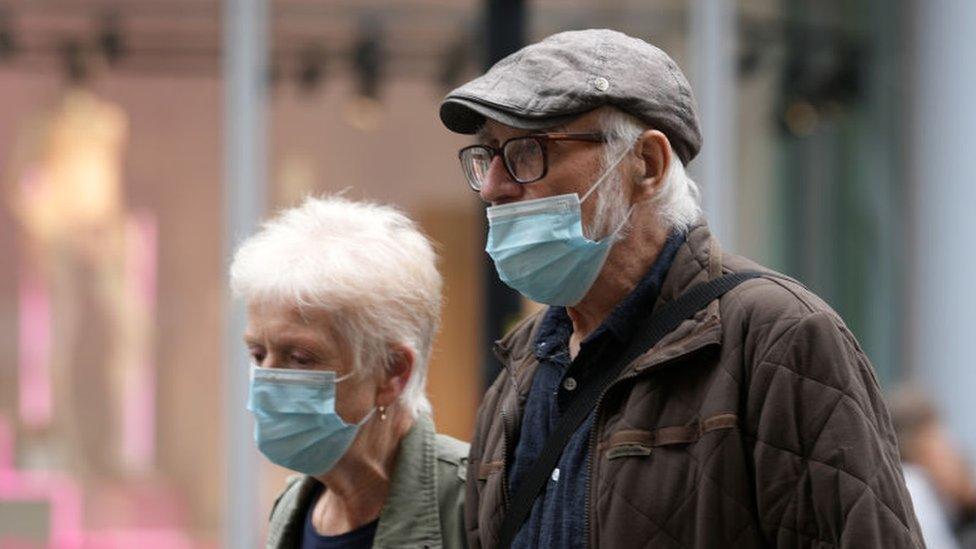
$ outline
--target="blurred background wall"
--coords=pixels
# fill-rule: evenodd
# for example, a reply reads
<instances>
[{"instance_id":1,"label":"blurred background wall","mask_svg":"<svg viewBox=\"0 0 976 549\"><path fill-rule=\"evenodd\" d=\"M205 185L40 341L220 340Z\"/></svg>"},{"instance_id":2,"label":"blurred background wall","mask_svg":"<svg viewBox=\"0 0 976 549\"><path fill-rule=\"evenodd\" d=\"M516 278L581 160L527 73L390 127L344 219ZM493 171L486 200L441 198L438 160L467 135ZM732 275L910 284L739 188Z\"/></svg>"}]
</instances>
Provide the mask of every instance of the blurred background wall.
<instances>
[{"instance_id":1,"label":"blurred background wall","mask_svg":"<svg viewBox=\"0 0 976 549\"><path fill-rule=\"evenodd\" d=\"M484 208L462 180L455 152L468 141L443 129L436 116L442 94L481 71L490 55L561 30L608 26L645 39L667 50L689 74L703 108L704 152L689 168L705 190L705 209L727 247L805 282L841 313L874 362L883 387L916 379L933 394L965 451L974 455L976 434L970 427L976 378L968 345L976 302L969 288L976 199L970 183L976 162L966 147L974 141L974 5L970 0L491 0L403 0L337 1L276 0L267 4L266 119L265 211L295 204L308 193L334 192L396 204L417 219L440 246L447 299L428 386L440 431L469 438L477 404L494 367L485 351L490 340L532 307L498 285L484 255ZM227 432L248 422L242 407L237 425L226 418L228 312L225 285L226 250L237 235L227 235L224 178L227 105L225 4L210 0L0 0L0 443L0 538L38 547L228 547L227 520L236 513L227 482L244 482L254 497L252 528L257 534L285 475ZM227 474L244 452L255 465Z\"/></svg>"}]
</instances>

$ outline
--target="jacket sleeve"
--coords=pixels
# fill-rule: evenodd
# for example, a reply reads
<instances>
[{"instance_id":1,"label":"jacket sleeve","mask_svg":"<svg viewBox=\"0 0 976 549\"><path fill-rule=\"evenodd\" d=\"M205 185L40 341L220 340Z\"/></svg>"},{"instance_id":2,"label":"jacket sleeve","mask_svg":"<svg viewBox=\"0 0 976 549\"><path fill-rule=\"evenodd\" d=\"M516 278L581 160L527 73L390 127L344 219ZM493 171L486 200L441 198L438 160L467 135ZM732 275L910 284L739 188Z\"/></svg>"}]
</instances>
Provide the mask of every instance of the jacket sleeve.
<instances>
[{"instance_id":1,"label":"jacket sleeve","mask_svg":"<svg viewBox=\"0 0 976 549\"><path fill-rule=\"evenodd\" d=\"M464 514L465 484L468 453L468 445L450 437L438 433L437 442L438 465L437 470L437 490L442 542L443 549L467 549L467 542Z\"/></svg>"},{"instance_id":2,"label":"jacket sleeve","mask_svg":"<svg viewBox=\"0 0 976 549\"><path fill-rule=\"evenodd\" d=\"M481 528L479 521L482 509L481 490L478 485L482 482L479 478L483 460L485 436L494 416L498 400L498 379L486 393L482 403L479 407L474 432L469 451L466 472L465 499L464 508L467 537L467 544L469 549L482 549ZM504 369L499 375L499 380L507 377L507 373Z\"/></svg>"},{"instance_id":3,"label":"jacket sleeve","mask_svg":"<svg viewBox=\"0 0 976 549\"><path fill-rule=\"evenodd\" d=\"M479 494L477 487L477 473L480 463L480 459L473 461L469 458L467 470L467 474L465 490L465 496L464 515L467 538L467 544L470 549L481 549L480 534L478 527Z\"/></svg>"},{"instance_id":4,"label":"jacket sleeve","mask_svg":"<svg viewBox=\"0 0 976 549\"><path fill-rule=\"evenodd\" d=\"M751 446L756 502L763 532L770 545L780 547L904 548L923 547L912 505L905 485L893 430L871 364L841 320L831 312L815 312L794 321L753 363L747 398L746 437Z\"/></svg>"}]
</instances>

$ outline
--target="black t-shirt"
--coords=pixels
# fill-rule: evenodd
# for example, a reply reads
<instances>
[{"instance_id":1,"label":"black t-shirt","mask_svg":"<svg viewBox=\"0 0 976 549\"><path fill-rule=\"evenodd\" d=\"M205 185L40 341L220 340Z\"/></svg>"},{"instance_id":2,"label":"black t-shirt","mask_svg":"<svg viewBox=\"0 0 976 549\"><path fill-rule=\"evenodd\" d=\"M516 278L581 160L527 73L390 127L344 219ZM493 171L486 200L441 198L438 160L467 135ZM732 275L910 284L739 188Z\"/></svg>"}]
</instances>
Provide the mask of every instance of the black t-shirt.
<instances>
[{"instance_id":1,"label":"black t-shirt","mask_svg":"<svg viewBox=\"0 0 976 549\"><path fill-rule=\"evenodd\" d=\"M311 500L313 503L307 511L301 546L302 549L369 549L373 543L379 519L375 520L349 532L335 536L324 536L315 531L312 521L314 503L324 487L320 486L315 495Z\"/></svg>"}]
</instances>

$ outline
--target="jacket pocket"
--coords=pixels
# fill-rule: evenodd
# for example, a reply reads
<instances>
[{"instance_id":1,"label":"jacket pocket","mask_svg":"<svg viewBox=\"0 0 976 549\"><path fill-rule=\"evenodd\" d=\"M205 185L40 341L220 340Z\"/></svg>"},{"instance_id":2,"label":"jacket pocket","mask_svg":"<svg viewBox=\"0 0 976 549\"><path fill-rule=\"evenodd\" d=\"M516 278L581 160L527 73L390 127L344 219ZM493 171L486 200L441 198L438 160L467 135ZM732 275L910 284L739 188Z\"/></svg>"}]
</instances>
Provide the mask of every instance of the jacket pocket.
<instances>
[{"instance_id":1,"label":"jacket pocket","mask_svg":"<svg viewBox=\"0 0 976 549\"><path fill-rule=\"evenodd\" d=\"M483 462L478 464L477 477L479 481L486 481L488 477L502 470L503 468L503 461L491 461L489 462Z\"/></svg>"},{"instance_id":2,"label":"jacket pocket","mask_svg":"<svg viewBox=\"0 0 976 549\"><path fill-rule=\"evenodd\" d=\"M605 442L601 443L599 449L610 460L626 457L645 457L651 454L654 447L683 444L688 444L696 442L706 433L714 431L733 428L737 426L737 415L732 413L723 413L686 425L661 427L653 430L619 430L613 433Z\"/></svg>"}]
</instances>

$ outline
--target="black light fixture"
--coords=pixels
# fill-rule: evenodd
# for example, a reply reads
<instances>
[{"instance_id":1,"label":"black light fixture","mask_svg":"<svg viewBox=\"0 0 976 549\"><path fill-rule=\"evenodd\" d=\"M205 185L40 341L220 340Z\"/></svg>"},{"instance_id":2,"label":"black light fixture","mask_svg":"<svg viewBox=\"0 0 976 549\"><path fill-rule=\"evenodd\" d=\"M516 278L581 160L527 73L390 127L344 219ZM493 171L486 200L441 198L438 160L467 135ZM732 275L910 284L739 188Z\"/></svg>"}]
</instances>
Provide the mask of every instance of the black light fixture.
<instances>
[{"instance_id":1,"label":"black light fixture","mask_svg":"<svg viewBox=\"0 0 976 549\"><path fill-rule=\"evenodd\" d=\"M749 22L745 21L741 23L742 30L739 34L739 47L736 64L737 76L741 79L747 79L756 74L763 60L763 51L768 48L768 44L762 39L762 35Z\"/></svg>"},{"instance_id":2,"label":"black light fixture","mask_svg":"<svg viewBox=\"0 0 976 549\"><path fill-rule=\"evenodd\" d=\"M484 41L478 34L478 27L470 23L465 26L465 30L460 33L453 39L449 41L441 59L441 66L438 76L438 83L442 92L447 93L460 84L464 77L466 71L471 65L474 57L472 49L473 45Z\"/></svg>"},{"instance_id":3,"label":"black light fixture","mask_svg":"<svg viewBox=\"0 0 976 549\"><path fill-rule=\"evenodd\" d=\"M68 38L62 42L61 50L63 66L69 82L73 84L85 83L89 75L89 68L86 53L80 41L76 38Z\"/></svg>"},{"instance_id":4,"label":"black light fixture","mask_svg":"<svg viewBox=\"0 0 976 549\"><path fill-rule=\"evenodd\" d=\"M375 100L379 98L381 80L384 67L384 62L382 38L382 28L378 19L375 15L371 14L361 17L359 27L359 34L353 49L353 66L356 77L357 91L361 97Z\"/></svg>"},{"instance_id":5,"label":"black light fixture","mask_svg":"<svg viewBox=\"0 0 976 549\"><path fill-rule=\"evenodd\" d=\"M319 44L311 44L302 49L298 56L298 66L296 75L296 79L299 86L303 91L310 93L314 92L320 84L323 78L326 67L326 52L324 47Z\"/></svg>"},{"instance_id":6,"label":"black light fixture","mask_svg":"<svg viewBox=\"0 0 976 549\"><path fill-rule=\"evenodd\" d=\"M17 53L18 47L16 40L12 22L8 13L4 11L0 11L0 62L9 60Z\"/></svg>"},{"instance_id":7,"label":"black light fixture","mask_svg":"<svg viewBox=\"0 0 976 549\"><path fill-rule=\"evenodd\" d=\"M810 27L791 28L782 82L784 101L781 118L784 130L795 136L802 137L812 134L823 124L843 116L849 108L862 98L863 78L861 72L866 52L863 46L853 38L837 32L828 32Z\"/></svg>"},{"instance_id":8,"label":"black light fixture","mask_svg":"<svg viewBox=\"0 0 976 549\"><path fill-rule=\"evenodd\" d=\"M110 66L116 65L121 58L125 55L127 47L123 35L120 17L118 12L113 11L104 13L99 20L97 36L97 49L105 59Z\"/></svg>"},{"instance_id":9,"label":"black light fixture","mask_svg":"<svg viewBox=\"0 0 976 549\"><path fill-rule=\"evenodd\" d=\"M355 86L355 95L347 101L343 111L346 121L353 127L363 131L372 131L381 121L382 106L379 99L384 66L383 36L380 22L374 14L367 14L360 18L358 36L351 49L351 61Z\"/></svg>"}]
</instances>

